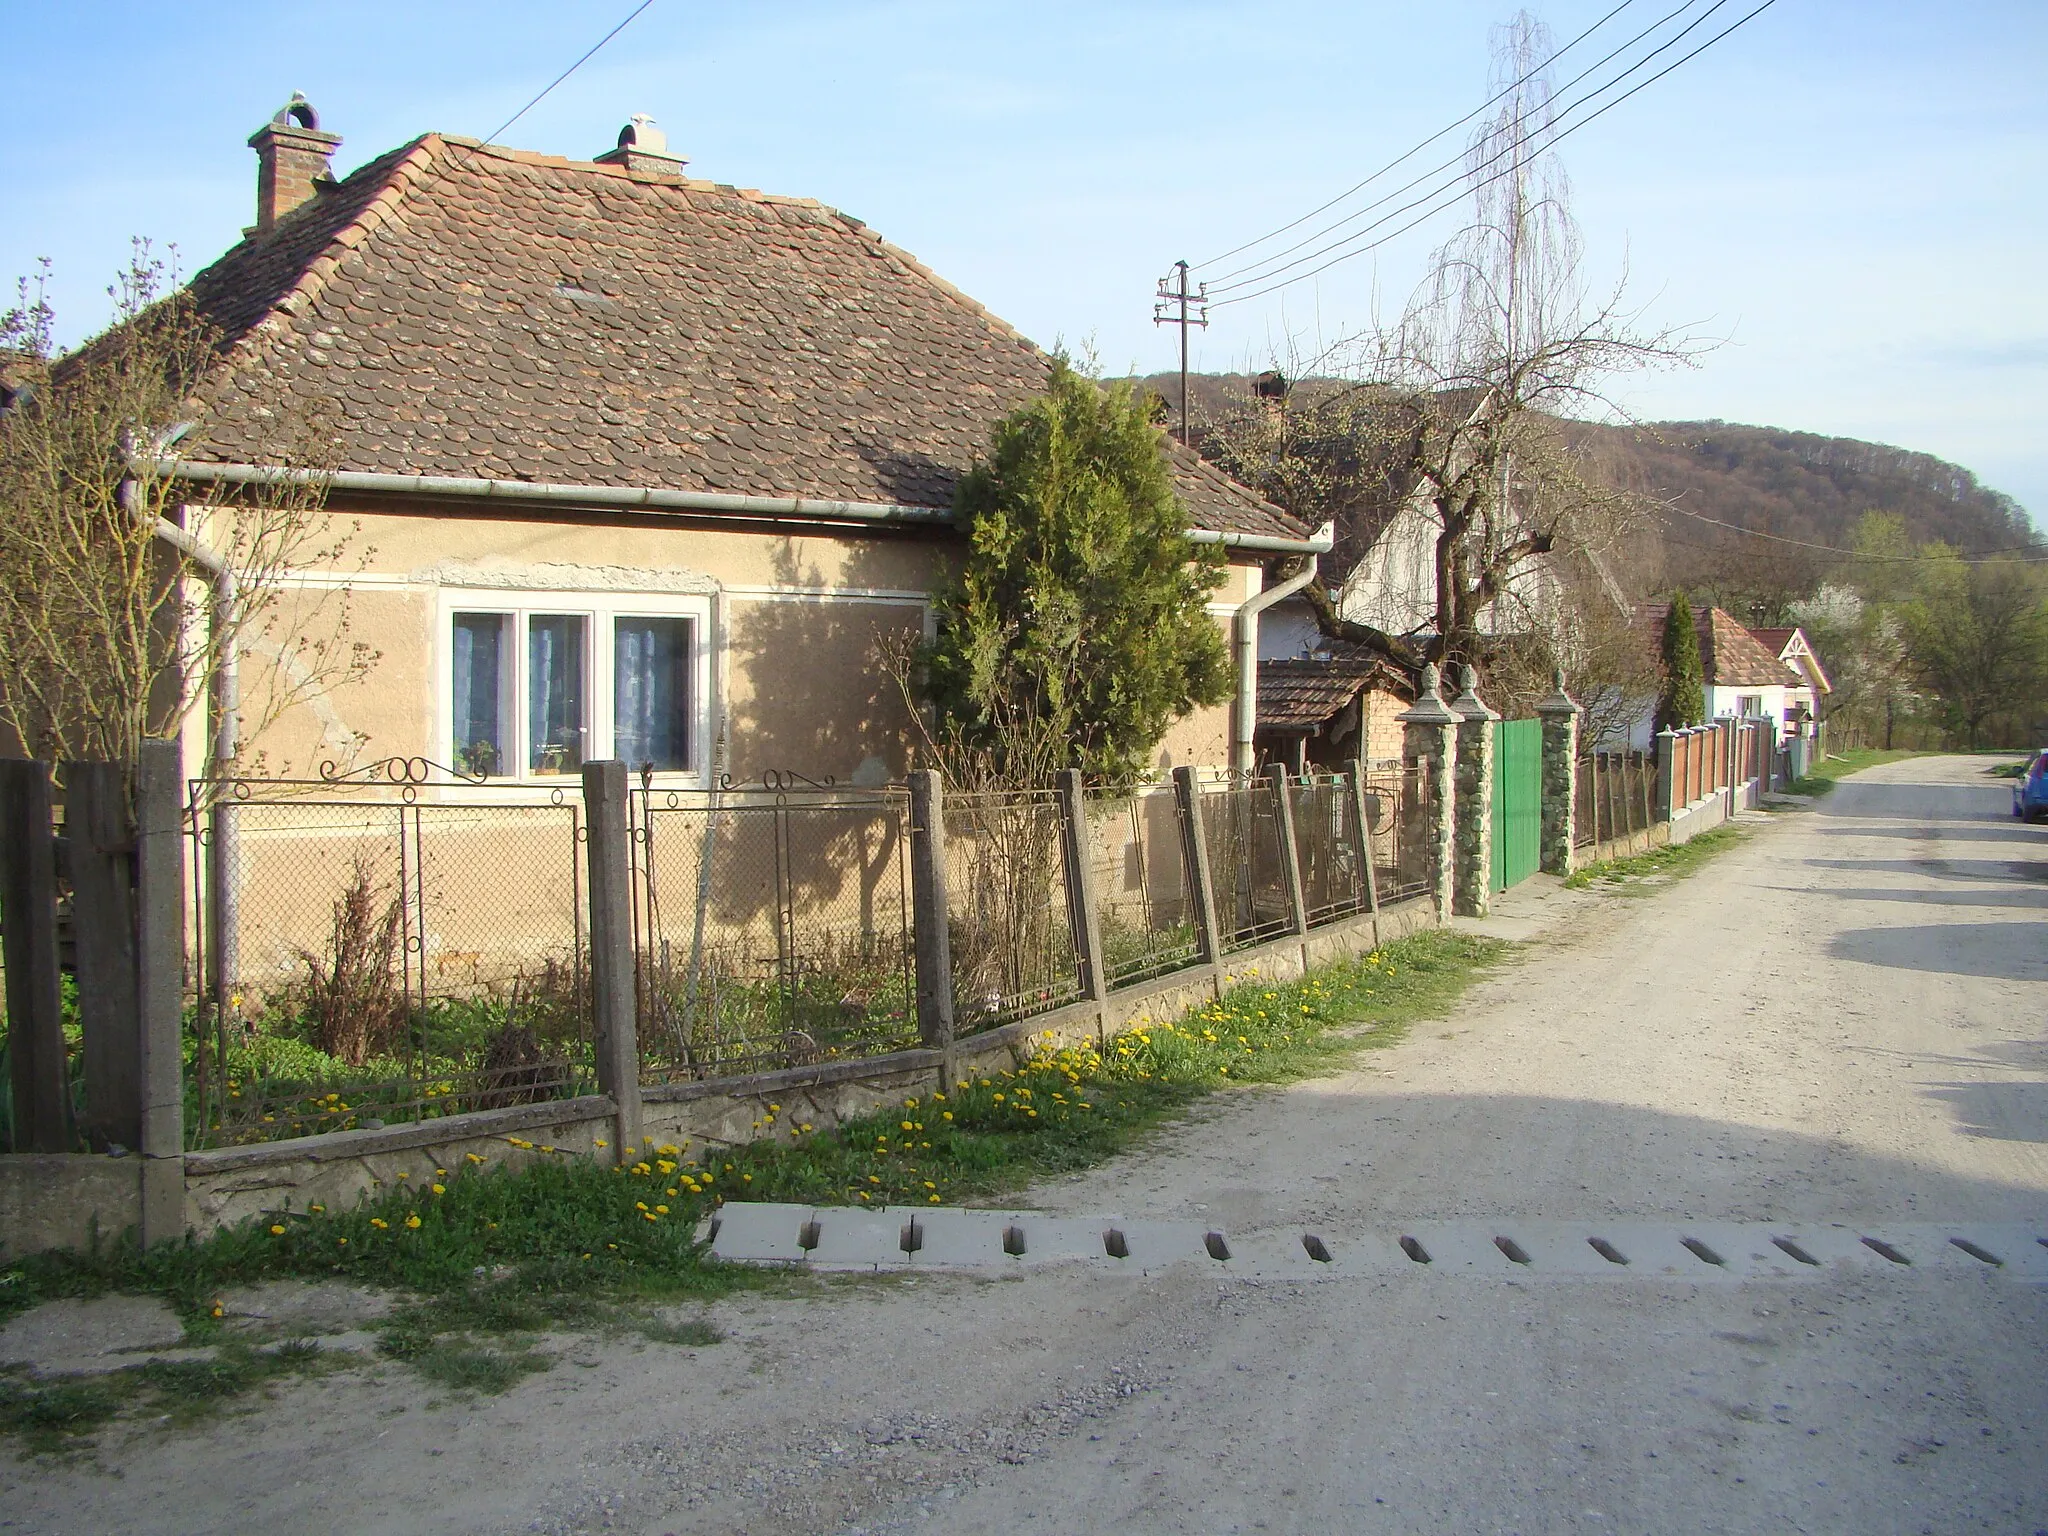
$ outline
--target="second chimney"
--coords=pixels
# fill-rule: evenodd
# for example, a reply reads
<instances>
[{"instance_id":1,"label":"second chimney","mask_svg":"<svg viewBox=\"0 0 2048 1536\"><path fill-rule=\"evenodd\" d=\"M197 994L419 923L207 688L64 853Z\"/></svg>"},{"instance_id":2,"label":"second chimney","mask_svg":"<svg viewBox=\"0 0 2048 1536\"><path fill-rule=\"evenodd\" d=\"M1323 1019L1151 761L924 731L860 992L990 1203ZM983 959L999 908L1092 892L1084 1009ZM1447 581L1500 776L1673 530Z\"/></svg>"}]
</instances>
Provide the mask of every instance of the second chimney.
<instances>
[{"instance_id":1,"label":"second chimney","mask_svg":"<svg viewBox=\"0 0 2048 1536\"><path fill-rule=\"evenodd\" d=\"M268 231L278 219L314 196L317 184L334 180L329 160L342 138L319 130L317 113L302 94L295 92L283 108L247 142L259 155L257 222L248 233Z\"/></svg>"}]
</instances>

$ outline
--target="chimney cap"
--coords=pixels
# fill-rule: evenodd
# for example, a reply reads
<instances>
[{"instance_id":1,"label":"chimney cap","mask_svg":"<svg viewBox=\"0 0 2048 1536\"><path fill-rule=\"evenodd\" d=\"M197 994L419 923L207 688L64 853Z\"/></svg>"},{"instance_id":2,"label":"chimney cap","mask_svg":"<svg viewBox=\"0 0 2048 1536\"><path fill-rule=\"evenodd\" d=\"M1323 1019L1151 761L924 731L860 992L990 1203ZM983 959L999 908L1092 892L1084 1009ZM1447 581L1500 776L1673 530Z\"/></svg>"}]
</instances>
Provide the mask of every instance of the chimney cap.
<instances>
[{"instance_id":1,"label":"chimney cap","mask_svg":"<svg viewBox=\"0 0 2048 1536\"><path fill-rule=\"evenodd\" d=\"M283 143L331 153L342 141L341 136L320 129L318 112L301 92L294 91L289 99L247 142L261 153L267 146Z\"/></svg>"},{"instance_id":2,"label":"chimney cap","mask_svg":"<svg viewBox=\"0 0 2048 1536\"><path fill-rule=\"evenodd\" d=\"M619 133L616 147L595 157L597 163L621 165L631 172L644 172L680 176L688 161L685 157L669 149L665 133L649 114L635 113Z\"/></svg>"},{"instance_id":3,"label":"chimney cap","mask_svg":"<svg viewBox=\"0 0 2048 1536\"><path fill-rule=\"evenodd\" d=\"M295 90L289 99L271 119L272 125L281 127L293 123L304 129L319 131L318 114L304 95Z\"/></svg>"}]
</instances>

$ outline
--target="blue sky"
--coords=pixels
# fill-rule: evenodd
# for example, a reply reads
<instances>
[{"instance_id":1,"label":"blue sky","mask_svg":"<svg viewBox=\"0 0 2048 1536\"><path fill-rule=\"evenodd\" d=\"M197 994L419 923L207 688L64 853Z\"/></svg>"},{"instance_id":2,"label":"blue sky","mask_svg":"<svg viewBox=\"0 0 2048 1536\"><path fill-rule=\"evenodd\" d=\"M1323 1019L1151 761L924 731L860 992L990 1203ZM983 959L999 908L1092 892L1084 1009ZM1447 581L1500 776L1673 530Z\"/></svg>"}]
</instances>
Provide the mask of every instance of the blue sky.
<instances>
[{"instance_id":1,"label":"blue sky","mask_svg":"<svg viewBox=\"0 0 2048 1536\"><path fill-rule=\"evenodd\" d=\"M1224 4L706 3L661 0L505 137L508 144L583 157L604 149L631 112L652 113L702 176L826 201L862 218L1039 341L1091 346L1107 368L1170 366L1172 334L1149 323L1153 281L1179 256L1199 261L1301 214L1484 99L1489 29L1513 9L1508 0ZM1727 339L1695 368L1622 383L1620 400L1645 418L1716 417L1882 440L1956 459L2048 521L2048 87L2048 7L2035 0L1782 0L1741 31L1562 145L1595 281L1623 271L1646 324L1690 324ZM342 136L341 170L428 129L486 134L625 13L629 2L45 5L5 0L0 48L17 61L0 107L0 275L52 258L63 330L75 338L104 315L103 289L135 234L178 245L188 271L225 249L253 216L254 157L243 141L297 88ZM1222 311L1197 343L1197 367L1232 369L1331 341L1400 303L1449 225L1440 222L1273 297ZM1531 7L1563 40L1616 0L1549 0ZM1662 13L1676 0L1641 0L1615 24Z\"/></svg>"}]
</instances>

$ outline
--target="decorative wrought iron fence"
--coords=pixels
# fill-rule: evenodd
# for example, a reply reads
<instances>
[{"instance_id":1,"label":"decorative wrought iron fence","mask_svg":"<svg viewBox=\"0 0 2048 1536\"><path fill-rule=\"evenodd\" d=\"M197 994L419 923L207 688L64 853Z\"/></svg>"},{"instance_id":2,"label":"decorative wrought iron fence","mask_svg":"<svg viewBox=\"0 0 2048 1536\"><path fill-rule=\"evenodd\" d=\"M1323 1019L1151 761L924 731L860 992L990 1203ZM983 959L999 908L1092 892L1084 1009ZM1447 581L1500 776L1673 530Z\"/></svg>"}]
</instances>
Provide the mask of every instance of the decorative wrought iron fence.
<instances>
[{"instance_id":1,"label":"decorative wrought iron fence","mask_svg":"<svg viewBox=\"0 0 2048 1536\"><path fill-rule=\"evenodd\" d=\"M643 789L636 794L636 941L641 1075L649 1083L712 1078L886 1053L918 1043L909 872L908 796L900 790L845 789L777 774L769 784L688 793Z\"/></svg>"},{"instance_id":2,"label":"decorative wrought iron fence","mask_svg":"<svg viewBox=\"0 0 2048 1536\"><path fill-rule=\"evenodd\" d=\"M1076 1001L1082 994L1078 949L1074 939L1062 849L1063 805L1051 790L947 795L944 800L948 906L956 1034L962 1036Z\"/></svg>"},{"instance_id":3,"label":"decorative wrought iron fence","mask_svg":"<svg viewBox=\"0 0 2048 1536\"><path fill-rule=\"evenodd\" d=\"M1357 801L1348 775L1316 775L1290 783L1306 923L1312 927L1368 909L1368 854L1359 824Z\"/></svg>"},{"instance_id":4,"label":"decorative wrought iron fence","mask_svg":"<svg viewBox=\"0 0 2048 1536\"><path fill-rule=\"evenodd\" d=\"M1429 783L1420 767L1390 760L1365 766L1363 791L1379 900L1384 904L1408 899L1430 891L1427 840L1430 825Z\"/></svg>"},{"instance_id":5,"label":"decorative wrought iron fence","mask_svg":"<svg viewBox=\"0 0 2048 1536\"><path fill-rule=\"evenodd\" d=\"M192 782L187 824L194 843L193 1025L188 1047L188 1140L197 1147L237 1144L531 1102L589 1091L592 1083L580 794L481 784L415 757L310 781L202 780Z\"/></svg>"},{"instance_id":6,"label":"decorative wrought iron fence","mask_svg":"<svg viewBox=\"0 0 2048 1536\"><path fill-rule=\"evenodd\" d=\"M1202 819L1209 858L1219 939L1225 953L1256 945L1291 931L1292 923L1276 790L1270 780L1234 778L1204 789L1202 803Z\"/></svg>"},{"instance_id":7,"label":"decorative wrought iron fence","mask_svg":"<svg viewBox=\"0 0 2048 1536\"><path fill-rule=\"evenodd\" d=\"M1106 981L1111 989L1158 976L1196 962L1201 954L1186 858L1183 821L1174 789L1168 786L1140 788L1129 792L1090 792L1087 798L1087 848L1101 931Z\"/></svg>"}]
</instances>

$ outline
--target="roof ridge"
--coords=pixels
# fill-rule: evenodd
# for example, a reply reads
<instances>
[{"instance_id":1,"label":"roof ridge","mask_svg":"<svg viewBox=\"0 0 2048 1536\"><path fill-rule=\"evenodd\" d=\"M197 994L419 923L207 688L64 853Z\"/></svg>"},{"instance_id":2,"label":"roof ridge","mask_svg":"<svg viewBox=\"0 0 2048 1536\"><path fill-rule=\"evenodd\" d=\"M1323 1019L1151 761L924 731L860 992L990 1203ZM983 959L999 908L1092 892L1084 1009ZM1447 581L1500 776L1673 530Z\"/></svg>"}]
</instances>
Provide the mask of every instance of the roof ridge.
<instances>
[{"instance_id":1,"label":"roof ridge","mask_svg":"<svg viewBox=\"0 0 2048 1536\"><path fill-rule=\"evenodd\" d=\"M354 217L339 227L307 264L299 277L271 307L272 313L292 313L303 303L316 299L349 254L381 230L396 215L405 195L420 178L445 144L443 137L432 132L422 135L381 158L389 160L385 186L371 198ZM357 169L344 181L351 180L378 163L374 160Z\"/></svg>"}]
</instances>

